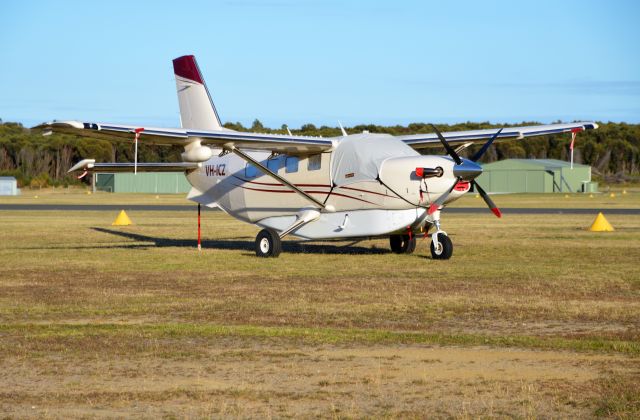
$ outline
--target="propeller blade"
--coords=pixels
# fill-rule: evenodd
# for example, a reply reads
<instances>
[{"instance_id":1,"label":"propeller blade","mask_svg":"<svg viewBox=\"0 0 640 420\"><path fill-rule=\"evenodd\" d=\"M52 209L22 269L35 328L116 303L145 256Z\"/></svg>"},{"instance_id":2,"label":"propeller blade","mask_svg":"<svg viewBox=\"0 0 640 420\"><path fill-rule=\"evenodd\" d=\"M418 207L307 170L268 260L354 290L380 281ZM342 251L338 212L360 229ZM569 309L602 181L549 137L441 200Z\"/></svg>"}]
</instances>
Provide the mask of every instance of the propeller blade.
<instances>
[{"instance_id":1,"label":"propeller blade","mask_svg":"<svg viewBox=\"0 0 640 420\"><path fill-rule=\"evenodd\" d=\"M462 159L460 157L456 152L451 146L438 129L432 124L430 124L436 134L440 140L447 152L453 159L458 166L462 163Z\"/></svg>"},{"instance_id":2,"label":"propeller blade","mask_svg":"<svg viewBox=\"0 0 640 420\"><path fill-rule=\"evenodd\" d=\"M443 194L429 206L428 213L430 215L434 213L440 206L442 206L450 194L461 179L457 178L454 183L448 191Z\"/></svg>"},{"instance_id":3,"label":"propeller blade","mask_svg":"<svg viewBox=\"0 0 640 420\"><path fill-rule=\"evenodd\" d=\"M492 200L482 187L474 180L475 181L472 181L475 187L485 202L494 214L499 218L503 215Z\"/></svg>"},{"instance_id":4,"label":"propeller blade","mask_svg":"<svg viewBox=\"0 0 640 420\"><path fill-rule=\"evenodd\" d=\"M500 128L482 147L471 159L473 162L477 162L483 155L487 150L489 147L493 142L499 135L502 132L503 128Z\"/></svg>"}]
</instances>

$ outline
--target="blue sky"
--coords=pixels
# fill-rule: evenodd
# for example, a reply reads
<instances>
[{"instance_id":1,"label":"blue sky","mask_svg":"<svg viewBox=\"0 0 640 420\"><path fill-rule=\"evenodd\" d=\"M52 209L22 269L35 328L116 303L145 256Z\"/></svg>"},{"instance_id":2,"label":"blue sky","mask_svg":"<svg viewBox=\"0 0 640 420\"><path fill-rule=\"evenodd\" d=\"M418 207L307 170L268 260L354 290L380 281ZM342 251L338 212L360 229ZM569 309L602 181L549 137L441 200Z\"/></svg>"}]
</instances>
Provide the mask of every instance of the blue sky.
<instances>
[{"instance_id":1,"label":"blue sky","mask_svg":"<svg viewBox=\"0 0 640 420\"><path fill-rule=\"evenodd\" d=\"M49 119L72 119L160 126L180 125L171 58L195 53L222 120L250 124L255 118L272 127L288 124L294 128L304 123L335 125L338 119L348 126L363 123L388 124L475 121L507 122L588 119L640 123L640 1L601 1L347 1L259 0L184 2L107 1L0 1L0 119L32 125Z\"/></svg>"}]
</instances>

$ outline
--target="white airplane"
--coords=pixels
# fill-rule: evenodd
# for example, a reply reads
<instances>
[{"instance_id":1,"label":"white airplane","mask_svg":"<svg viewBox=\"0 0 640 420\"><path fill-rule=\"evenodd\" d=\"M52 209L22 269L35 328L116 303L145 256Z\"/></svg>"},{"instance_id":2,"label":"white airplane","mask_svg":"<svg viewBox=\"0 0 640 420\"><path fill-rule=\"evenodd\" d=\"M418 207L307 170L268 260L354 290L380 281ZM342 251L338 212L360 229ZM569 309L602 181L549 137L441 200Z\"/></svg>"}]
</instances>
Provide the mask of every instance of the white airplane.
<instances>
[{"instance_id":1,"label":"white airplane","mask_svg":"<svg viewBox=\"0 0 640 420\"><path fill-rule=\"evenodd\" d=\"M235 218L262 227L255 241L256 256L276 257L281 253L281 239L291 234L304 240L355 239L387 236L394 253L412 253L416 245L416 235L431 232L431 253L434 259L449 259L453 251L452 242L441 228L440 212L443 207L465 194L473 186L497 217L501 216L499 209L475 180L483 171L477 162L494 141L517 140L534 136L562 133L573 133L599 127L593 122L585 122L441 133L433 126L434 133L397 136L370 133L348 134L342 128L342 136L330 138L238 132L223 127L194 56L188 55L173 60L182 128L164 128L75 121L54 121L34 127L46 133L57 132L104 139L134 139L137 152L137 142L185 146L181 163L138 163L123 163L99 163L87 158L73 166L70 171L120 172L125 171L184 171L192 187L187 198L208 207L218 207ZM448 156L422 155L415 150L440 145L445 146ZM485 142L483 147L469 159L460 157L459 152L473 143Z\"/></svg>"}]
</instances>

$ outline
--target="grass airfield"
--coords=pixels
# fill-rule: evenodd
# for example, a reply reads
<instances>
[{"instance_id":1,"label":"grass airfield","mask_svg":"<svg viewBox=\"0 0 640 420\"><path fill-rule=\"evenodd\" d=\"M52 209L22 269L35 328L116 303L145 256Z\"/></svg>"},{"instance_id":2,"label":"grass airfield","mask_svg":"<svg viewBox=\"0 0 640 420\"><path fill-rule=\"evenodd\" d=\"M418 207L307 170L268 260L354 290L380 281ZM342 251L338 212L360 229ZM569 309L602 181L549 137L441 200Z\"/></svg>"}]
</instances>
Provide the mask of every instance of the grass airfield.
<instances>
[{"instance_id":1,"label":"grass airfield","mask_svg":"<svg viewBox=\"0 0 640 420\"><path fill-rule=\"evenodd\" d=\"M195 212L130 211L133 227L111 227L116 211L0 211L0 378L0 414L11 417L210 417L400 417L639 417L640 411L640 216L607 215L606 208L639 208L640 193L615 196L495 196L501 207L598 207L616 229L615 233L586 232L595 215L506 215L502 217L443 213L443 226L454 242L454 257L448 261L431 260L427 240L420 241L415 255L391 255L386 240L366 241L355 245L287 242L279 259L257 259L252 250L257 229L217 212L202 213L203 251L195 250ZM22 203L187 204L183 197L70 193L62 191L45 191L0 199L0 203ZM456 205L479 207L482 201L469 195Z\"/></svg>"},{"instance_id":2,"label":"grass airfield","mask_svg":"<svg viewBox=\"0 0 640 420\"><path fill-rule=\"evenodd\" d=\"M573 193L541 194L499 194L491 195L498 206L502 208L537 208L541 207L560 208L599 208L603 209L628 208L640 208L640 185L633 184L626 186L605 187L602 192L593 194ZM63 188L27 189L19 196L0 196L0 204L62 204L77 205L81 204L110 205L124 204L135 205L175 205L194 206L194 203L185 199L186 194L113 194L99 191L93 194L88 190L76 187ZM484 207L485 205L479 195L470 193L464 196L450 205L452 207Z\"/></svg>"}]
</instances>

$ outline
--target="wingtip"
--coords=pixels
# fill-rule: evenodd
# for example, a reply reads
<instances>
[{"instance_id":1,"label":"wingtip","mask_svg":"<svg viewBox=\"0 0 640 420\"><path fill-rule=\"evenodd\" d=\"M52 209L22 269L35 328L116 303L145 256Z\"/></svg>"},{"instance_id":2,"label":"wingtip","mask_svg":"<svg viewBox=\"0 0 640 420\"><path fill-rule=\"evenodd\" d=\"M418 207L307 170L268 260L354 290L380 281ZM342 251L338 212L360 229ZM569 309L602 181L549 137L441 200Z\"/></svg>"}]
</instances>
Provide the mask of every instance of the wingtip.
<instances>
[{"instance_id":1,"label":"wingtip","mask_svg":"<svg viewBox=\"0 0 640 420\"><path fill-rule=\"evenodd\" d=\"M68 170L68 173L75 172L81 170L85 171L88 169L92 168L94 163L95 163L95 159L83 159L75 165Z\"/></svg>"},{"instance_id":2,"label":"wingtip","mask_svg":"<svg viewBox=\"0 0 640 420\"><path fill-rule=\"evenodd\" d=\"M501 218L502 216L502 214L500 210L496 207L497 208L491 208L491 211L497 216L495 217Z\"/></svg>"}]
</instances>

